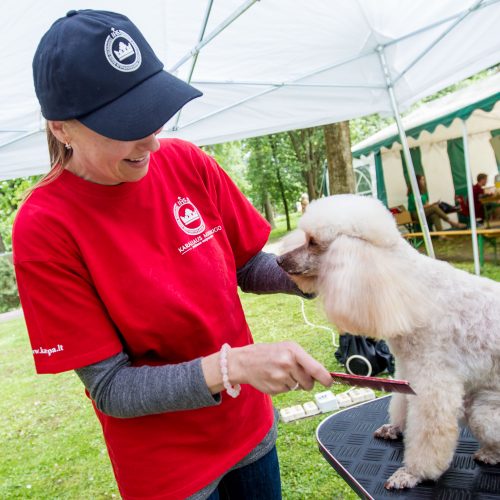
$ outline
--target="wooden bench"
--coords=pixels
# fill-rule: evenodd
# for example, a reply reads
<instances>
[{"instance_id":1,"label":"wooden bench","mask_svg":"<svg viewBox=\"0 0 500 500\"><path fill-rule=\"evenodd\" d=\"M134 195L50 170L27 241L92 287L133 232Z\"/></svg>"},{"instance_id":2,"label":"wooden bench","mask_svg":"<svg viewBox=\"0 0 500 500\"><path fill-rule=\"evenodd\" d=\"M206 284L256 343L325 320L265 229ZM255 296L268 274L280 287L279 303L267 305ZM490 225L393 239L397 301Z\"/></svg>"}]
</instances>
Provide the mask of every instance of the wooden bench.
<instances>
[{"instance_id":1,"label":"wooden bench","mask_svg":"<svg viewBox=\"0 0 500 500\"><path fill-rule=\"evenodd\" d=\"M494 249L495 259L495 263L497 263L497 246L496 239L500 237L500 227L498 228L492 228L488 229L484 228L478 228L476 231L478 240L478 244L480 263L481 267L484 263L484 243L485 241L492 245ZM461 230L433 231L429 232L431 236L444 236L448 237L461 236L472 236L472 232L471 229L465 229ZM421 245L423 240L423 232L410 232L402 234L404 238L408 239L413 246L417 247Z\"/></svg>"}]
</instances>

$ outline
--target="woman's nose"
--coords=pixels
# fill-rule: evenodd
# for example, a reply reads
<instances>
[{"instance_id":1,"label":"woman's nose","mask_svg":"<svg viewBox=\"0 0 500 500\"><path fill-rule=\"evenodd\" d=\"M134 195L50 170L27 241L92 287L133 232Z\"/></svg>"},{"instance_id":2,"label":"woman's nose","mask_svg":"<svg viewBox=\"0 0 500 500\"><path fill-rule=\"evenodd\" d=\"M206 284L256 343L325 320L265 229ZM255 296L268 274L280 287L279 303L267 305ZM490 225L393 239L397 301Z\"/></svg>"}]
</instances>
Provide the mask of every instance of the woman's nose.
<instances>
[{"instance_id":1,"label":"woman's nose","mask_svg":"<svg viewBox=\"0 0 500 500\"><path fill-rule=\"evenodd\" d=\"M156 137L157 131L141 140L142 145L150 152L154 152L158 150L160 146L159 139Z\"/></svg>"}]
</instances>

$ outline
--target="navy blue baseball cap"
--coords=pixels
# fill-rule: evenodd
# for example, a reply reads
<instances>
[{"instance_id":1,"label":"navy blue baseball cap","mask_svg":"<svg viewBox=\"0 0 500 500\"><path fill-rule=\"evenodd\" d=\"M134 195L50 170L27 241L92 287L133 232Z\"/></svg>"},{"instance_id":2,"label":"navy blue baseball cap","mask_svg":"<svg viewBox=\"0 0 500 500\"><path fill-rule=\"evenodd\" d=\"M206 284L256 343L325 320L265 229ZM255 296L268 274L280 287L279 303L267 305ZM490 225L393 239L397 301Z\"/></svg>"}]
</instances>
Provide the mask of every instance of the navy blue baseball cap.
<instances>
[{"instance_id":1,"label":"navy blue baseball cap","mask_svg":"<svg viewBox=\"0 0 500 500\"><path fill-rule=\"evenodd\" d=\"M125 16L111 12L92 10L73 10L55 22L40 41L33 60L33 70L35 90L42 109L42 115L48 120L60 120L77 119L93 131L110 138L124 141L141 139L157 131L180 109L191 100L202 95L200 91L162 69L163 65L136 26Z\"/></svg>"}]
</instances>

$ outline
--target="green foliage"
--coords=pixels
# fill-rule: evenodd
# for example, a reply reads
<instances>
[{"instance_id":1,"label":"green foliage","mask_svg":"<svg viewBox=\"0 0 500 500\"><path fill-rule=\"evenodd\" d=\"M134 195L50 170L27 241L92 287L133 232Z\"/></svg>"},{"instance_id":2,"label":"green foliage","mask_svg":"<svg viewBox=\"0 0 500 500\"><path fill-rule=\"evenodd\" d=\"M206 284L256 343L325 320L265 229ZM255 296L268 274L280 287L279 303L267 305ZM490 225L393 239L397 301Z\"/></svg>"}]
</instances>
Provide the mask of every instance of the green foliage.
<instances>
[{"instance_id":1,"label":"green foliage","mask_svg":"<svg viewBox=\"0 0 500 500\"><path fill-rule=\"evenodd\" d=\"M282 133L249 139L244 142L248 165L247 170L247 178L249 185L248 195L256 207L263 210L265 201L266 193L270 194L273 204L282 214L285 208L280 188L280 178L284 187L284 194L290 210L294 211L295 203L299 198L304 189L304 184L301 174L301 167L293 151L291 143L286 133Z\"/></svg>"},{"instance_id":2,"label":"green foliage","mask_svg":"<svg viewBox=\"0 0 500 500\"><path fill-rule=\"evenodd\" d=\"M311 200L321 197L323 189L322 183L323 179L323 170L326 159L326 147L323 127L315 127L311 128L288 131L288 135L292 144L296 157L300 165L305 187L304 192L307 192Z\"/></svg>"},{"instance_id":3,"label":"green foliage","mask_svg":"<svg viewBox=\"0 0 500 500\"><path fill-rule=\"evenodd\" d=\"M393 123L394 119L391 117L383 117L378 114L373 114L371 115L351 120L349 123L350 128L351 142L353 146L374 134L383 128Z\"/></svg>"},{"instance_id":4,"label":"green foliage","mask_svg":"<svg viewBox=\"0 0 500 500\"><path fill-rule=\"evenodd\" d=\"M11 234L12 224L18 207L23 197L23 194L40 179L40 176L29 177L0 181L0 237L8 251L12 249Z\"/></svg>"},{"instance_id":5,"label":"green foliage","mask_svg":"<svg viewBox=\"0 0 500 500\"><path fill-rule=\"evenodd\" d=\"M284 215L280 215L275 218L275 228L271 232L269 238L268 243L277 243L279 239L286 235L288 231L286 225L286 219ZM290 217L291 226L291 230L294 230L297 226L298 221L301 215L302 214L298 212L293 212Z\"/></svg>"},{"instance_id":6,"label":"green foliage","mask_svg":"<svg viewBox=\"0 0 500 500\"><path fill-rule=\"evenodd\" d=\"M203 146L202 149L215 159L219 164L228 174L242 192L247 194L249 188L249 184L246 175L247 166L244 155L244 149L240 141L234 141L219 144Z\"/></svg>"},{"instance_id":7,"label":"green foliage","mask_svg":"<svg viewBox=\"0 0 500 500\"><path fill-rule=\"evenodd\" d=\"M5 257L0 257L0 313L8 311L19 307L19 299L13 266L9 259Z\"/></svg>"}]
</instances>

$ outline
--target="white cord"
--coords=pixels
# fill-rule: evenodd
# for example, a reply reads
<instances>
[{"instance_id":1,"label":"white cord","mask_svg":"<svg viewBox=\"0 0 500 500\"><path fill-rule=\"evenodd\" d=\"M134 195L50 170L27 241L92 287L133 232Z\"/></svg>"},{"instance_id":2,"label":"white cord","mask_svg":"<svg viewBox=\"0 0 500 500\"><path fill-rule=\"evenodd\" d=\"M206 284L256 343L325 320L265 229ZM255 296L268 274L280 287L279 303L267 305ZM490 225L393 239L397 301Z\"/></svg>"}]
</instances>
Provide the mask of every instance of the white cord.
<instances>
[{"instance_id":1,"label":"white cord","mask_svg":"<svg viewBox=\"0 0 500 500\"><path fill-rule=\"evenodd\" d=\"M302 314L304 321L307 325L312 327L314 328L323 329L328 331L331 332L332 336L332 343L334 347L338 347L338 345L336 341L335 332L334 330L328 327L320 325L316 325L310 322L307 318L305 312L305 304L304 300L300 297L299 298L301 302L301 308Z\"/></svg>"}]
</instances>

